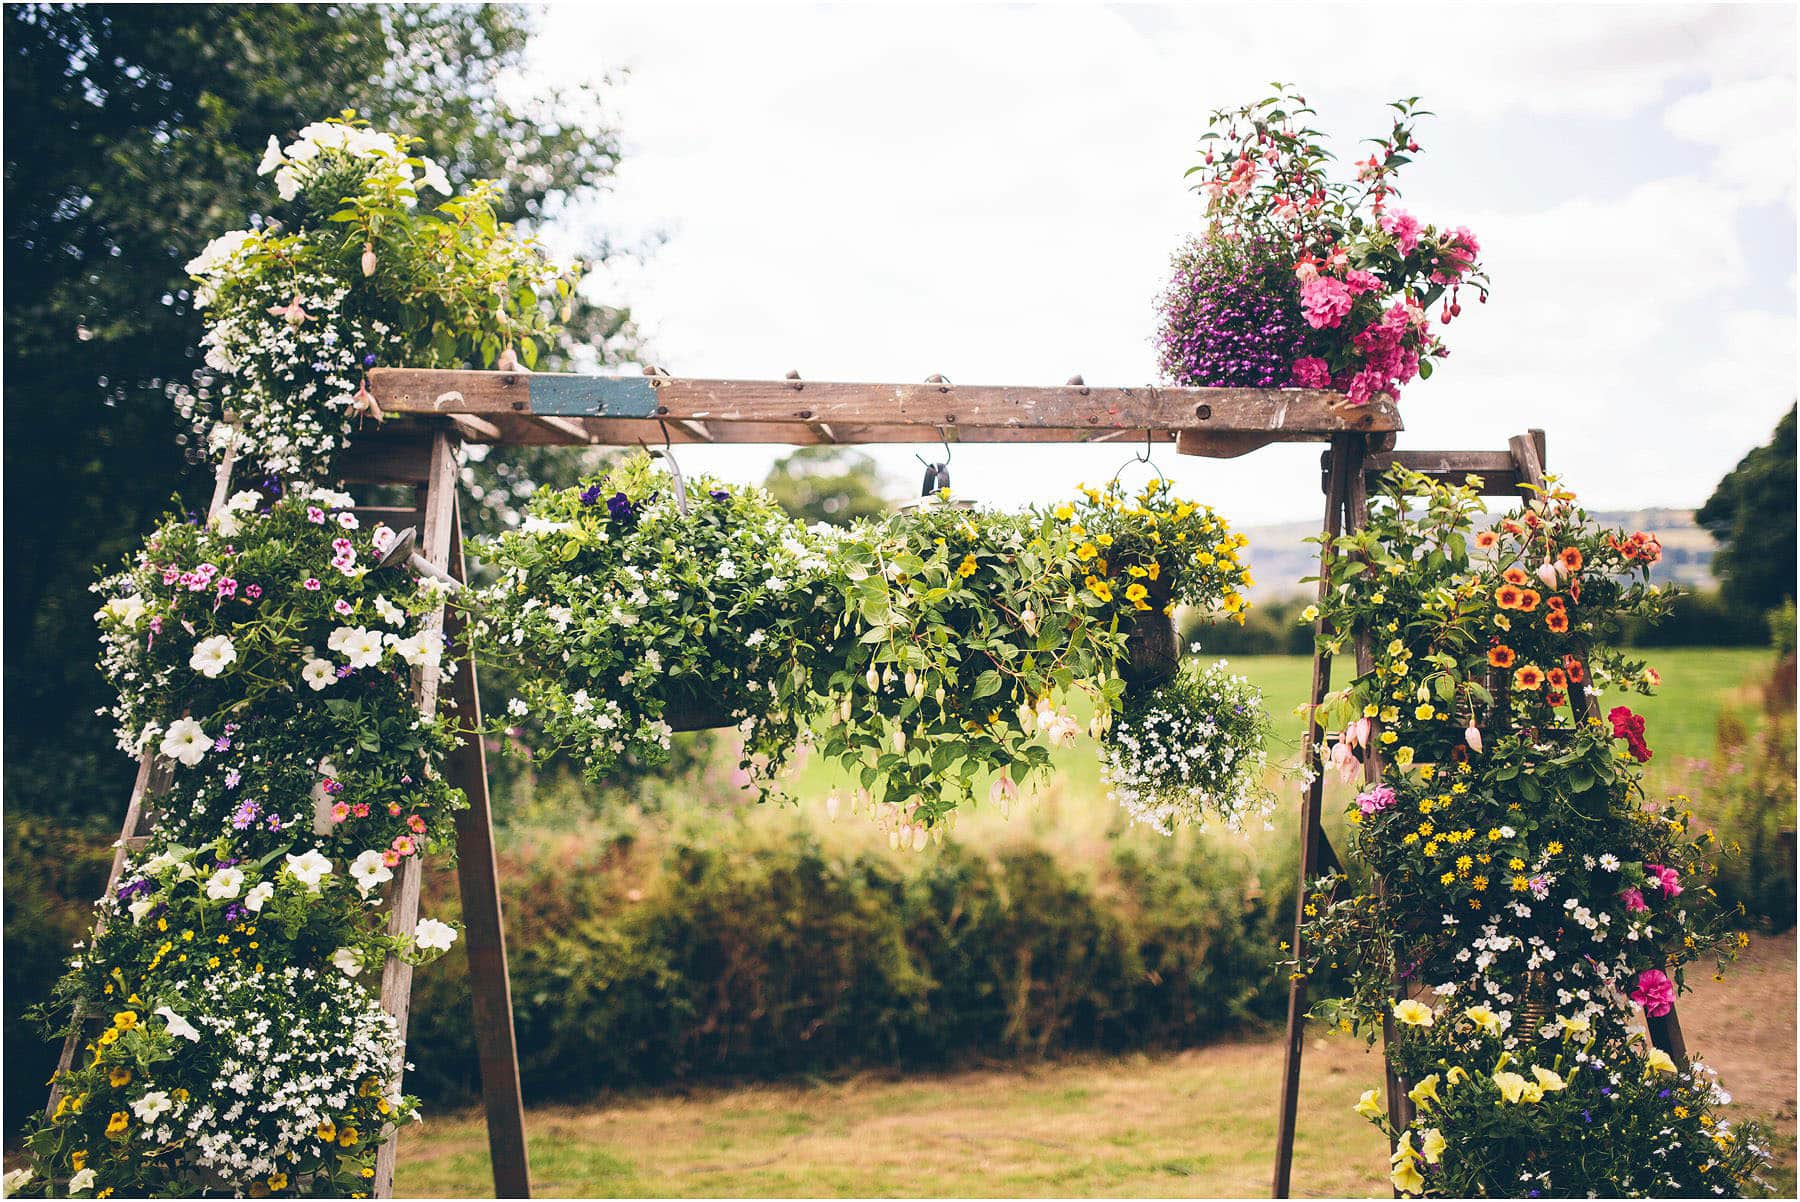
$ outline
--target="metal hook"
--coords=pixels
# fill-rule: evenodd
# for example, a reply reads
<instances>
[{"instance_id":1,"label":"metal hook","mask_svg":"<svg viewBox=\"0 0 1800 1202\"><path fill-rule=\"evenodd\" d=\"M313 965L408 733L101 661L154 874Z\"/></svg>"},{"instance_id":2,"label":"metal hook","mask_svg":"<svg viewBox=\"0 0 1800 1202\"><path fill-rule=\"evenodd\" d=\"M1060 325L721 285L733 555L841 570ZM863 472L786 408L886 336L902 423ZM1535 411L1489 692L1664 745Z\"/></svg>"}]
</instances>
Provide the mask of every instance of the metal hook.
<instances>
[{"instance_id":1,"label":"metal hook","mask_svg":"<svg viewBox=\"0 0 1800 1202\"><path fill-rule=\"evenodd\" d=\"M672 440L666 423L660 416L656 419L663 435L664 443L662 450L651 450L640 437L638 440L639 446L648 454L665 460L674 485L675 497L678 509L684 517L689 515L690 509L684 477L672 452Z\"/></svg>"},{"instance_id":2,"label":"metal hook","mask_svg":"<svg viewBox=\"0 0 1800 1202\"><path fill-rule=\"evenodd\" d=\"M1146 438L1144 450L1137 452L1117 469L1111 478L1111 482L1116 484L1123 472L1134 464L1144 464L1150 466L1158 481L1167 483L1168 479L1153 460L1153 431L1146 429Z\"/></svg>"},{"instance_id":3,"label":"metal hook","mask_svg":"<svg viewBox=\"0 0 1800 1202\"><path fill-rule=\"evenodd\" d=\"M931 496L940 490L949 488L951 484L948 468L952 454L945 427L939 425L940 439L944 449L943 461L934 463L915 453L915 457L926 469L922 486L921 496Z\"/></svg>"}]
</instances>

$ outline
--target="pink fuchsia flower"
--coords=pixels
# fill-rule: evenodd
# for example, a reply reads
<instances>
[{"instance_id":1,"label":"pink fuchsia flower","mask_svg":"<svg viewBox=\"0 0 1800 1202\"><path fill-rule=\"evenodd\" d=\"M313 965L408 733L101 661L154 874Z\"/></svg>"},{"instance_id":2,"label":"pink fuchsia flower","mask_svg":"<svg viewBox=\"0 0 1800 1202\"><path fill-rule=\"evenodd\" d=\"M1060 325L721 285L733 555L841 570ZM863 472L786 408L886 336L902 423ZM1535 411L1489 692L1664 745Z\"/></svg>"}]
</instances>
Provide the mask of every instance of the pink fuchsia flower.
<instances>
[{"instance_id":1,"label":"pink fuchsia flower","mask_svg":"<svg viewBox=\"0 0 1800 1202\"><path fill-rule=\"evenodd\" d=\"M1349 724L1346 729L1346 735L1356 746L1365 748L1369 745L1373 732L1373 726L1371 720L1365 716L1357 719Z\"/></svg>"},{"instance_id":2,"label":"pink fuchsia flower","mask_svg":"<svg viewBox=\"0 0 1800 1202\"><path fill-rule=\"evenodd\" d=\"M307 520L312 523L321 525L325 524L326 516L323 510L316 506L308 506L306 510Z\"/></svg>"},{"instance_id":3,"label":"pink fuchsia flower","mask_svg":"<svg viewBox=\"0 0 1800 1202\"><path fill-rule=\"evenodd\" d=\"M1649 909L1640 890L1634 886L1624 890L1621 895L1623 901L1628 911L1634 913L1645 912Z\"/></svg>"},{"instance_id":4,"label":"pink fuchsia flower","mask_svg":"<svg viewBox=\"0 0 1800 1202\"><path fill-rule=\"evenodd\" d=\"M292 326L299 326L307 320L309 316L303 307L299 296L297 293L286 306L278 305L270 306L267 311L270 315L280 317Z\"/></svg>"},{"instance_id":5,"label":"pink fuchsia flower","mask_svg":"<svg viewBox=\"0 0 1800 1202\"><path fill-rule=\"evenodd\" d=\"M1346 282L1353 296L1380 291L1382 286L1380 279L1372 273L1358 269L1353 269L1346 274Z\"/></svg>"},{"instance_id":6,"label":"pink fuchsia flower","mask_svg":"<svg viewBox=\"0 0 1800 1202\"><path fill-rule=\"evenodd\" d=\"M1317 357L1302 357L1295 361L1293 367L1294 382L1299 387L1311 389L1322 389L1330 387L1330 370L1325 360Z\"/></svg>"},{"instance_id":7,"label":"pink fuchsia flower","mask_svg":"<svg viewBox=\"0 0 1800 1202\"><path fill-rule=\"evenodd\" d=\"M1683 891L1678 874L1674 869L1659 865L1646 865L1646 872L1654 885L1660 888L1666 898L1672 898L1680 895Z\"/></svg>"},{"instance_id":8,"label":"pink fuchsia flower","mask_svg":"<svg viewBox=\"0 0 1800 1202\"><path fill-rule=\"evenodd\" d=\"M1481 732L1477 726L1471 723L1464 732L1465 741L1470 750L1480 755L1483 750L1483 740Z\"/></svg>"},{"instance_id":9,"label":"pink fuchsia flower","mask_svg":"<svg viewBox=\"0 0 1800 1202\"><path fill-rule=\"evenodd\" d=\"M1385 785L1378 785L1356 797L1356 803L1360 811L1366 815L1379 813L1395 804L1397 797L1393 789Z\"/></svg>"},{"instance_id":10,"label":"pink fuchsia flower","mask_svg":"<svg viewBox=\"0 0 1800 1202\"><path fill-rule=\"evenodd\" d=\"M1422 227L1416 218L1402 210L1395 209L1384 214L1380 219L1380 226L1383 231L1394 237L1403 255L1411 254L1419 242Z\"/></svg>"},{"instance_id":11,"label":"pink fuchsia flower","mask_svg":"<svg viewBox=\"0 0 1800 1202\"><path fill-rule=\"evenodd\" d=\"M1338 771L1341 781L1348 782L1354 777L1358 765L1353 746L1346 738L1341 738L1333 745L1328 758L1329 766Z\"/></svg>"},{"instance_id":12,"label":"pink fuchsia flower","mask_svg":"<svg viewBox=\"0 0 1800 1202\"><path fill-rule=\"evenodd\" d=\"M1352 296L1348 285L1340 279L1321 275L1303 283L1301 287L1301 304L1304 318L1312 328L1321 329L1337 327L1350 312Z\"/></svg>"},{"instance_id":13,"label":"pink fuchsia flower","mask_svg":"<svg viewBox=\"0 0 1800 1202\"><path fill-rule=\"evenodd\" d=\"M1656 969L1649 969L1640 974L1636 987L1630 995L1632 1000L1642 1005L1646 1014L1650 1016L1664 1016L1672 1010L1675 994L1673 983L1665 973Z\"/></svg>"},{"instance_id":14,"label":"pink fuchsia flower","mask_svg":"<svg viewBox=\"0 0 1800 1202\"><path fill-rule=\"evenodd\" d=\"M1302 255L1296 263L1294 270L1297 279L1303 283L1315 279L1318 275L1317 259L1309 252Z\"/></svg>"}]
</instances>

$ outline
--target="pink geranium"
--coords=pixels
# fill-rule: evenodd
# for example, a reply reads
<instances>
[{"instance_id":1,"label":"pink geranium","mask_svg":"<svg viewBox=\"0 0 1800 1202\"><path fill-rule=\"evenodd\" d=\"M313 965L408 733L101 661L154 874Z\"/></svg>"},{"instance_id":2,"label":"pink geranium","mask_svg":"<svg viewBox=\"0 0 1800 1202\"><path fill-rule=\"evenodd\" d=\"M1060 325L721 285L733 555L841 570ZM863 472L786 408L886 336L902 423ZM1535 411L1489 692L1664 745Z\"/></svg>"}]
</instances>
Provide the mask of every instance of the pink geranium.
<instances>
[{"instance_id":1,"label":"pink geranium","mask_svg":"<svg viewBox=\"0 0 1800 1202\"><path fill-rule=\"evenodd\" d=\"M1621 897L1629 913L1646 912L1649 908L1644 899L1642 892L1637 887L1629 887L1622 892Z\"/></svg>"},{"instance_id":2,"label":"pink geranium","mask_svg":"<svg viewBox=\"0 0 1800 1202\"><path fill-rule=\"evenodd\" d=\"M1316 357L1302 357L1295 361L1293 367L1294 382L1299 387L1313 389L1324 389L1330 386L1330 368L1324 359Z\"/></svg>"},{"instance_id":3,"label":"pink geranium","mask_svg":"<svg viewBox=\"0 0 1800 1202\"><path fill-rule=\"evenodd\" d=\"M1304 319L1315 329L1336 328L1349 313L1353 299L1349 287L1343 280L1324 275L1320 275L1303 283L1301 287L1301 303Z\"/></svg>"},{"instance_id":4,"label":"pink geranium","mask_svg":"<svg viewBox=\"0 0 1800 1202\"><path fill-rule=\"evenodd\" d=\"M1646 865L1646 871L1653 885L1660 888L1666 898L1678 897L1683 890L1677 872L1671 868L1659 865Z\"/></svg>"},{"instance_id":5,"label":"pink geranium","mask_svg":"<svg viewBox=\"0 0 1800 1202\"><path fill-rule=\"evenodd\" d=\"M1417 219L1404 211L1396 209L1383 214L1379 221L1381 229L1395 238L1400 250L1403 255L1409 254L1417 247L1421 232L1421 225Z\"/></svg>"},{"instance_id":6,"label":"pink geranium","mask_svg":"<svg viewBox=\"0 0 1800 1202\"><path fill-rule=\"evenodd\" d=\"M1640 974L1636 987L1630 995L1632 1000L1642 1005L1646 1014L1652 1016L1666 1015L1672 1010L1675 994L1673 982L1663 971L1649 968Z\"/></svg>"}]
</instances>

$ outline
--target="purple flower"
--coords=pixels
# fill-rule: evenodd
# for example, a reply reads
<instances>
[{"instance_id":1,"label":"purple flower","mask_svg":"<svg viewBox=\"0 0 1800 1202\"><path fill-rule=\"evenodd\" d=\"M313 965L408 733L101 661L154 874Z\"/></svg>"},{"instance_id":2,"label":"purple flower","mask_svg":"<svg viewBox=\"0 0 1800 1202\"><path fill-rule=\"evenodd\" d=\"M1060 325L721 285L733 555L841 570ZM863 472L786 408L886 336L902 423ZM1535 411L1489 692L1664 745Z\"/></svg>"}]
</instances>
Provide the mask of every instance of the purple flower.
<instances>
[{"instance_id":1,"label":"purple flower","mask_svg":"<svg viewBox=\"0 0 1800 1202\"><path fill-rule=\"evenodd\" d=\"M234 829L241 830L246 829L255 823L261 812L260 802L253 798L246 798L235 810L232 817L231 824Z\"/></svg>"},{"instance_id":2,"label":"purple flower","mask_svg":"<svg viewBox=\"0 0 1800 1202\"><path fill-rule=\"evenodd\" d=\"M630 520L635 514L635 508L623 492L616 492L607 502L610 515L614 520L622 522Z\"/></svg>"},{"instance_id":3,"label":"purple flower","mask_svg":"<svg viewBox=\"0 0 1800 1202\"><path fill-rule=\"evenodd\" d=\"M366 368L372 368L377 363L377 356L373 353L368 353L363 356L362 364Z\"/></svg>"},{"instance_id":4,"label":"purple flower","mask_svg":"<svg viewBox=\"0 0 1800 1202\"><path fill-rule=\"evenodd\" d=\"M1281 252L1268 243L1210 240L1191 242L1175 255L1172 277L1160 300L1161 327L1156 341L1163 374L1178 385L1206 387L1284 387L1293 383L1294 364L1306 351L1309 333L1301 317L1298 285L1289 265L1280 261Z\"/></svg>"},{"instance_id":5,"label":"purple flower","mask_svg":"<svg viewBox=\"0 0 1800 1202\"><path fill-rule=\"evenodd\" d=\"M591 507L597 503L602 491L600 485L594 484L582 490L579 494L579 502L585 507Z\"/></svg>"},{"instance_id":6,"label":"purple flower","mask_svg":"<svg viewBox=\"0 0 1800 1202\"><path fill-rule=\"evenodd\" d=\"M722 488L710 490L709 494L712 499L719 502L723 502L728 500L730 495L728 490Z\"/></svg>"}]
</instances>

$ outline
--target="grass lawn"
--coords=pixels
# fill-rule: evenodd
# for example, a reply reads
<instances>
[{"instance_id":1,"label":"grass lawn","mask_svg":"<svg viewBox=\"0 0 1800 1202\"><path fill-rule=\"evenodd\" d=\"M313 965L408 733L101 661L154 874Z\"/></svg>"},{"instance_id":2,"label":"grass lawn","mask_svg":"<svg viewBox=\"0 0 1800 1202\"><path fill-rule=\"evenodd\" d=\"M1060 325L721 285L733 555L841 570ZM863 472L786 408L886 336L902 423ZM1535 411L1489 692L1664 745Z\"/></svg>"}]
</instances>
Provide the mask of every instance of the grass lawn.
<instances>
[{"instance_id":1,"label":"grass lawn","mask_svg":"<svg viewBox=\"0 0 1800 1202\"><path fill-rule=\"evenodd\" d=\"M591 1106L533 1109L527 1117L535 1191L546 1196L1267 1196L1282 1055L1278 1039L1260 1038L1165 1055L1079 1060L906 1078L863 1074L839 1080L613 1097ZM1792 933L1756 943L1724 985L1702 978L1680 1009L1690 1046L1711 1062L1735 1097L1733 1117L1763 1117L1776 1127L1775 1196L1793 1196L1795 1046L1794 939ZM1293 1188L1298 1196L1386 1196L1384 1139L1350 1110L1361 1090L1380 1080L1380 1058L1349 1039L1329 1035L1308 1042ZM396 1189L398 1195L481 1196L492 1188L485 1138L478 1115L438 1114L403 1136Z\"/></svg>"}]
</instances>

